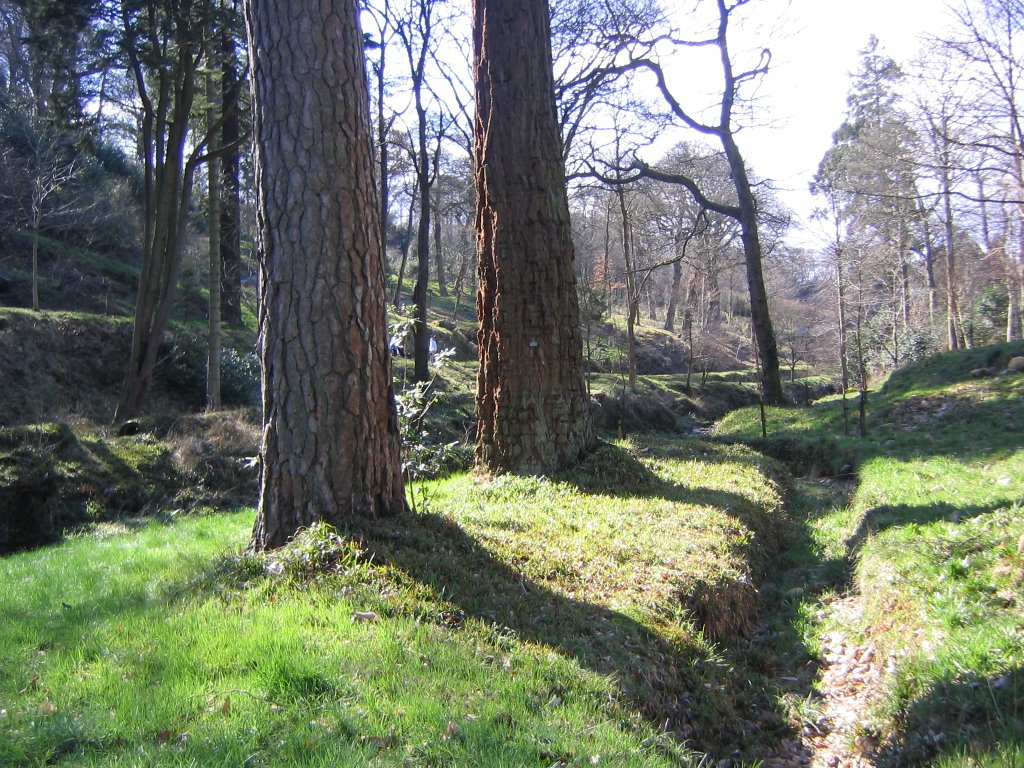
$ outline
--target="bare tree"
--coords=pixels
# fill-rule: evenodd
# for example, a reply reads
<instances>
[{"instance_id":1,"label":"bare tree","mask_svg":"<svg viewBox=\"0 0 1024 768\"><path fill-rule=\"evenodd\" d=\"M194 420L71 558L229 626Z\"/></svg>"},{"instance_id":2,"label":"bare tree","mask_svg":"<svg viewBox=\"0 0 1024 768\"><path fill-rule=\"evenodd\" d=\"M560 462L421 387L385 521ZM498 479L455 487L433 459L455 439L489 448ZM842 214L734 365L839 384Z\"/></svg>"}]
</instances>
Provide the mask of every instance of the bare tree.
<instances>
[{"instance_id":1,"label":"bare tree","mask_svg":"<svg viewBox=\"0 0 1024 768\"><path fill-rule=\"evenodd\" d=\"M33 120L14 120L15 136L9 129L7 137L13 141L0 154L0 162L6 187L31 234L31 281L32 309L40 310L39 281L39 257L40 235L46 218L73 212L80 212L89 202L77 197L61 198L60 193L79 176L87 162L87 157L74 143L74 137L60 130L45 119L37 118Z\"/></svg>"},{"instance_id":2,"label":"bare tree","mask_svg":"<svg viewBox=\"0 0 1024 768\"><path fill-rule=\"evenodd\" d=\"M638 159L632 164L636 177L643 176L662 182L678 184L689 190L704 208L735 219L740 225L751 311L751 318L760 364L760 377L764 399L770 403L781 403L784 398L780 375L777 342L772 324L763 271L763 251L759 228L758 205L746 164L737 142L734 116L744 87L767 74L771 56L769 49L763 49L758 60L748 68L737 71L729 47L729 26L734 14L751 0L713 0L718 17L709 36L701 40L681 41L671 33L646 41L631 36L619 50L628 60L589 75L587 79L594 81L610 75L644 71L653 76L657 90L670 117L687 128L718 141L727 161L736 197L733 204L711 199L690 176L656 169ZM716 122L707 122L697 117L684 106L673 91L662 67L655 57L660 47L666 44L693 47L713 47L718 51L723 83ZM621 177L612 181L623 183L630 179Z\"/></svg>"}]
</instances>

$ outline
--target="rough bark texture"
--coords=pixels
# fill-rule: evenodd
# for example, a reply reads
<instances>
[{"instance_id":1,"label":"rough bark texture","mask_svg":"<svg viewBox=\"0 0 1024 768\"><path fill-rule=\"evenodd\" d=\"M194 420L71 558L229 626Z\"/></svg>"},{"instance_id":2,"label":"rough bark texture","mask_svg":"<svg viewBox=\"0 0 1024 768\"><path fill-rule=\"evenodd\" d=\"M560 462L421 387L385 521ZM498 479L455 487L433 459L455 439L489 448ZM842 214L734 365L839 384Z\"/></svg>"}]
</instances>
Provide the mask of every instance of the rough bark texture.
<instances>
[{"instance_id":1,"label":"rough bark texture","mask_svg":"<svg viewBox=\"0 0 1024 768\"><path fill-rule=\"evenodd\" d=\"M554 98L547 0L474 0L474 76L476 90L475 147L478 198L477 217L479 351L477 464L492 472L546 473L576 462L594 443L582 366L582 346L573 263L574 256Z\"/></svg>"},{"instance_id":2,"label":"rough bark texture","mask_svg":"<svg viewBox=\"0 0 1024 768\"><path fill-rule=\"evenodd\" d=\"M387 348L383 259L378 226L378 203L373 183L368 100L356 0L324 0L316 4L296 4L281 0L248 0L246 8L253 76L258 206L261 270L260 345L263 373L263 436L259 509L251 545L262 550L282 545L299 528L320 520L337 523L354 516L376 517L404 510L398 431Z\"/></svg>"}]
</instances>

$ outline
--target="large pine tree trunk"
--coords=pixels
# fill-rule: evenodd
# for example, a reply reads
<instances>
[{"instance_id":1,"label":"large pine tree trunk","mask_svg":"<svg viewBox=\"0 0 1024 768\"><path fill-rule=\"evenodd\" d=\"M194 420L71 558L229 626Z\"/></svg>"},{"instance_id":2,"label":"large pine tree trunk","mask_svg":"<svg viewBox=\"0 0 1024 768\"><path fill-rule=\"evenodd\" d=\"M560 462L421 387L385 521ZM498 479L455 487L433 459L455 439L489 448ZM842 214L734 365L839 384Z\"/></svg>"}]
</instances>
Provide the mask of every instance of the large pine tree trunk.
<instances>
[{"instance_id":1,"label":"large pine tree trunk","mask_svg":"<svg viewBox=\"0 0 1024 768\"><path fill-rule=\"evenodd\" d=\"M374 190L368 101L357 0L325 0L315 5L276 0L249 0L246 5L253 73L259 235L261 254L260 346L264 389L260 500L251 545L260 550L282 545L300 528L321 520L337 524L356 516L372 518L401 511L405 507L399 450L399 439L387 343L383 257L378 228L379 203Z\"/></svg>"},{"instance_id":2,"label":"large pine tree trunk","mask_svg":"<svg viewBox=\"0 0 1024 768\"><path fill-rule=\"evenodd\" d=\"M594 443L582 365L582 346L573 263L573 251L560 141L554 105L548 5L546 0L474 0L474 76L476 92L475 145L477 188L477 218L479 350L477 463L485 470L544 473L575 463Z\"/></svg>"}]
</instances>

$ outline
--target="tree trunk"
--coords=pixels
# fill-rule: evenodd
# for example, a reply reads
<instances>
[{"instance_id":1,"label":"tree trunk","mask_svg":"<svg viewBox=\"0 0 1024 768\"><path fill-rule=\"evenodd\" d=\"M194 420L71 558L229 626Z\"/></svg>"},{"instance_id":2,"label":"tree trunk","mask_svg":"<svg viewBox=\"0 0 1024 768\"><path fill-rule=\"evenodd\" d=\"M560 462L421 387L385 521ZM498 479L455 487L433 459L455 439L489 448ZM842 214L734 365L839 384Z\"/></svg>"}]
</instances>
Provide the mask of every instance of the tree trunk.
<instances>
[{"instance_id":1,"label":"tree trunk","mask_svg":"<svg viewBox=\"0 0 1024 768\"><path fill-rule=\"evenodd\" d=\"M41 222L41 215L39 206L33 200L32 223L32 239L31 268L32 272L31 283L32 309L38 312L40 308L39 293L39 246Z\"/></svg>"},{"instance_id":2,"label":"tree trunk","mask_svg":"<svg viewBox=\"0 0 1024 768\"><path fill-rule=\"evenodd\" d=\"M201 146L196 146L186 160L185 148L188 144L191 112L195 101L198 64L206 58L203 48L206 43L204 7L176 6L171 26L175 53L173 58L161 60L154 66L148 38L142 41L135 35L140 14L146 10L122 5L121 12L125 47L142 107L142 126L140 144L144 167L144 206L142 259L134 318L132 342L124 383L114 416L115 423L123 423L138 414L150 389L157 357L176 299L195 171L201 160Z\"/></svg>"},{"instance_id":3,"label":"tree trunk","mask_svg":"<svg viewBox=\"0 0 1024 768\"><path fill-rule=\"evenodd\" d=\"M921 204L919 208L921 216L922 227L924 236L924 248L923 257L925 266L928 295L929 325L934 328L935 323L935 315L937 308L937 302L938 290L935 277L935 257L930 225L927 212Z\"/></svg>"},{"instance_id":4,"label":"tree trunk","mask_svg":"<svg viewBox=\"0 0 1024 768\"><path fill-rule=\"evenodd\" d=\"M402 311L402 292L411 241L411 228L417 199L415 195L410 194L410 200L405 231L400 246L400 262L396 277L396 283L393 304L396 310ZM385 241L382 240L382 248Z\"/></svg>"},{"instance_id":5,"label":"tree trunk","mask_svg":"<svg viewBox=\"0 0 1024 768\"><path fill-rule=\"evenodd\" d=\"M433 248L436 278L439 296L448 297L447 279L445 271L442 244L442 219L441 212L442 202L441 189L438 185L435 189L434 199L432 205L432 215L434 248ZM440 163L442 143L439 135L437 148L434 155L434 164L433 175L435 182L439 179L440 171Z\"/></svg>"},{"instance_id":6,"label":"tree trunk","mask_svg":"<svg viewBox=\"0 0 1024 768\"><path fill-rule=\"evenodd\" d=\"M476 111L474 130L477 186L478 332L480 362L477 390L477 464L491 472L547 473L574 463L595 445L582 366L582 347L573 260L574 255L558 126L554 104L548 4L545 0L474 0L473 28Z\"/></svg>"},{"instance_id":7,"label":"tree trunk","mask_svg":"<svg viewBox=\"0 0 1024 768\"><path fill-rule=\"evenodd\" d=\"M263 375L263 431L259 507L251 544L256 550L282 546L298 529L321 520L338 525L353 517L375 518L405 510L397 420L388 347L382 245L379 238L379 206L374 185L369 110L357 0L324 0L317 4L297 4L282 0L248 0L246 4L253 76L259 238L261 257L260 350Z\"/></svg>"},{"instance_id":8,"label":"tree trunk","mask_svg":"<svg viewBox=\"0 0 1024 768\"><path fill-rule=\"evenodd\" d=\"M637 379L637 360L635 328L639 312L639 302L640 298L637 289L635 268L633 256L633 241L632 230L625 198L625 192L622 185L615 185L615 191L618 202L621 221L621 230L627 301L627 315L626 319L627 343L628 384L631 391L635 391Z\"/></svg>"},{"instance_id":9,"label":"tree trunk","mask_svg":"<svg viewBox=\"0 0 1024 768\"><path fill-rule=\"evenodd\" d=\"M758 231L756 202L752 192L744 161L731 134L722 133L721 140L730 168L739 203L739 221L744 254L752 323L761 365L761 378L765 402L769 404L780 404L784 400L777 343L770 316L768 298L764 283L761 245Z\"/></svg>"},{"instance_id":10,"label":"tree trunk","mask_svg":"<svg viewBox=\"0 0 1024 768\"><path fill-rule=\"evenodd\" d=\"M221 315L224 322L237 327L242 325L241 300L242 261L241 248L240 151L241 123L237 94L239 75L239 64L233 37L228 30L223 30L221 39L222 63L222 106L224 117L221 129L221 146L229 148L221 158L220 233L221 283Z\"/></svg>"},{"instance_id":11,"label":"tree trunk","mask_svg":"<svg viewBox=\"0 0 1024 768\"><path fill-rule=\"evenodd\" d=\"M416 321L413 328L414 366L414 381L425 382L429 379L429 330L427 319L429 295L428 290L430 266L430 255L431 177L430 158L427 152L427 118L426 111L421 102L422 81L414 81L414 92L418 122L418 164L417 175L420 215L417 233L417 278L414 286L413 301L416 307Z\"/></svg>"},{"instance_id":12,"label":"tree trunk","mask_svg":"<svg viewBox=\"0 0 1024 768\"><path fill-rule=\"evenodd\" d=\"M682 260L678 259L673 264L673 273L671 286L669 294L669 299L664 326L664 330L674 333L675 318L681 290L683 269Z\"/></svg>"},{"instance_id":13,"label":"tree trunk","mask_svg":"<svg viewBox=\"0 0 1024 768\"><path fill-rule=\"evenodd\" d=\"M207 351L206 406L208 410L218 410L221 406L221 373L220 369L221 349L221 301L222 271L220 219L221 201L220 197L221 189L218 162L210 162L208 166L208 209L209 230L208 234L209 260L208 338ZM212 126L216 119L213 108L215 91L215 85L212 73L207 73L208 120Z\"/></svg>"},{"instance_id":14,"label":"tree trunk","mask_svg":"<svg viewBox=\"0 0 1024 768\"><path fill-rule=\"evenodd\" d=\"M157 138L150 129L143 141L146 152L146 196L143 255L134 319L132 345L124 383L114 418L115 423L123 423L139 414L151 386L158 353L176 300L188 211L190 207L195 163L185 159L185 146L189 131L188 118L195 94L195 66L175 84L174 102L177 106L165 135ZM193 52L186 46L179 54L180 68L187 69L192 61ZM160 147L164 150L159 162L155 162L154 155ZM170 105L165 103L163 108L170 112Z\"/></svg>"},{"instance_id":15,"label":"tree trunk","mask_svg":"<svg viewBox=\"0 0 1024 768\"><path fill-rule=\"evenodd\" d=\"M958 310L953 214L951 186L948 177L948 171L943 170L943 200L945 216L945 261L947 280L946 304L947 324L947 340L948 350L952 351L958 348L957 322Z\"/></svg>"}]
</instances>

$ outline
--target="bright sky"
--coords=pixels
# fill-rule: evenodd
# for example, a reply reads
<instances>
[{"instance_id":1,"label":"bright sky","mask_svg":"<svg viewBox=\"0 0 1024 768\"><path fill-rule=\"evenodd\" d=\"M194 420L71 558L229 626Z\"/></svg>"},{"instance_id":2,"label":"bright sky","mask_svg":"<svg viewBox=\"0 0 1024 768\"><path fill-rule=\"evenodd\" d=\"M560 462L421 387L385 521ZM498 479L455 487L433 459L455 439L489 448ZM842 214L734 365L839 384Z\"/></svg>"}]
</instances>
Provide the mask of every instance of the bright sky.
<instances>
[{"instance_id":1,"label":"bright sky","mask_svg":"<svg viewBox=\"0 0 1024 768\"><path fill-rule=\"evenodd\" d=\"M859 67L859 54L873 32L879 38L885 51L900 63L907 63L920 51L919 37L926 32L938 33L948 26L945 0L755 0L750 4L751 14L763 25L760 37L773 51L772 67L758 94L772 122L740 132L738 140L747 160L760 177L773 180L783 201L803 217L808 215L814 202L806 188L821 158L831 145L831 135L844 119L851 74ZM809 244L805 237L795 236L792 243Z\"/></svg>"}]
</instances>

